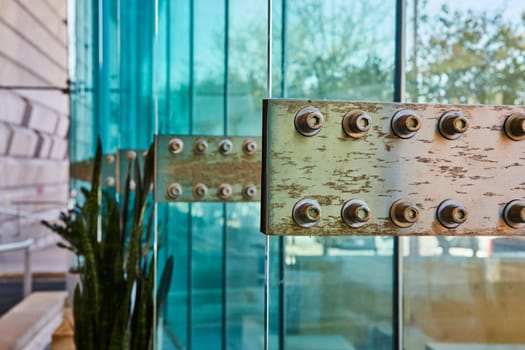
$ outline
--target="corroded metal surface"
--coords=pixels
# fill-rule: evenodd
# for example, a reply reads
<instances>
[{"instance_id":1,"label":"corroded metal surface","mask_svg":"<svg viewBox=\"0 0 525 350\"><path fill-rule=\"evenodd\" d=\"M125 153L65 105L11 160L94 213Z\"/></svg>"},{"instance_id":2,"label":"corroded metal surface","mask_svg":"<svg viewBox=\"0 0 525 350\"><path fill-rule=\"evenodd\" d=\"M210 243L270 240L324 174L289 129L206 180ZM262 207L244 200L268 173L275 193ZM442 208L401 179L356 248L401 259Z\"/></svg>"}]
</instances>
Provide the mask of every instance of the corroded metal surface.
<instances>
[{"instance_id":1,"label":"corroded metal surface","mask_svg":"<svg viewBox=\"0 0 525 350\"><path fill-rule=\"evenodd\" d=\"M260 201L261 165L261 137L231 137L158 135L155 140L156 158L155 163L155 200L161 202L171 201L190 202L223 202Z\"/></svg>"},{"instance_id":2,"label":"corroded metal surface","mask_svg":"<svg viewBox=\"0 0 525 350\"><path fill-rule=\"evenodd\" d=\"M116 175L117 169L117 154L104 154L102 161L102 168L101 172L102 184L109 187L115 187L117 184L117 179ZM93 171L93 165L94 159L91 158L83 161L75 162L70 163L70 178L85 181L90 183Z\"/></svg>"},{"instance_id":3,"label":"corroded metal surface","mask_svg":"<svg viewBox=\"0 0 525 350\"><path fill-rule=\"evenodd\" d=\"M116 189L118 193L122 192L124 188L128 169L132 160L135 160L139 162L139 168L142 169L144 164L144 159L147 153L147 149L119 149L117 152L117 161L115 177L116 181ZM135 174L133 167L130 170L130 189L134 190L135 185L134 172Z\"/></svg>"},{"instance_id":4,"label":"corroded metal surface","mask_svg":"<svg viewBox=\"0 0 525 350\"><path fill-rule=\"evenodd\" d=\"M504 131L505 120L509 115L525 112L524 106L436 105L284 100L267 100L264 107L264 133L262 219L262 232L273 235L525 235L525 226L512 227L503 220L504 205L516 199L525 200L525 141L512 140ZM321 130L314 136L304 136L296 130L294 123L297 113L306 108L317 108L324 118ZM303 198L319 202L321 217L315 225L304 229L295 222L292 214L294 206ZM369 115L373 124L362 138L349 137L342 126L343 116L356 109ZM368 205L371 216L363 225L348 226L341 218L342 206L351 199L361 200ZM390 215L392 204L401 199L414 204L417 209L417 221L400 228L393 223ZM437 207L447 199L464 205L465 210L455 214L468 216L454 219L461 224L452 229L444 227L437 218ZM407 118L407 130L416 132L405 139L392 132L392 118L401 110L412 110L420 119L421 124L416 126ZM448 112L448 116L464 116L466 121L457 117L449 122L446 138L439 132L439 119Z\"/></svg>"}]
</instances>

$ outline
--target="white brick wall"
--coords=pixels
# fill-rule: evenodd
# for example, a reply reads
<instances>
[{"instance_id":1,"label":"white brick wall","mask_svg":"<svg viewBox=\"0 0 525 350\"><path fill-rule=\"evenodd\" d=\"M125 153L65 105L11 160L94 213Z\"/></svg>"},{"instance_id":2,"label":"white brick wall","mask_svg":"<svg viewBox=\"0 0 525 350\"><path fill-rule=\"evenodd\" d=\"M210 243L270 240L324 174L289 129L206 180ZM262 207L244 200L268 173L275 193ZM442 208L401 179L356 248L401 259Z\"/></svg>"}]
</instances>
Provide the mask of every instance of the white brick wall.
<instances>
[{"instance_id":1,"label":"white brick wall","mask_svg":"<svg viewBox=\"0 0 525 350\"><path fill-rule=\"evenodd\" d=\"M69 101L68 96L59 90L36 89L35 87L52 87L65 88L67 80L67 53L66 0L0 0L0 86L24 86L24 89L0 89L0 228L0 242L29 237L46 242L51 234L38 223L38 213L47 213L64 209L68 190L68 155ZM20 225L13 218L1 213L14 210L34 215L35 219L24 220Z\"/></svg>"}]
</instances>

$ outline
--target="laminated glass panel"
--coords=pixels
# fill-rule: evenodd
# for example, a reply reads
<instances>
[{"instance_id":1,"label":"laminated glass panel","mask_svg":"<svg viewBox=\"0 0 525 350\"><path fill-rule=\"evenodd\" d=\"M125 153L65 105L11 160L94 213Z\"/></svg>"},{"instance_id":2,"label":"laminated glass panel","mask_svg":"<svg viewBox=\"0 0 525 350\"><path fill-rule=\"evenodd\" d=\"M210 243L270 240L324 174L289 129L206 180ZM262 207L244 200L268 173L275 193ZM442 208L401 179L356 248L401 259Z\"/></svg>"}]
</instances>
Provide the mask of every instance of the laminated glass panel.
<instances>
[{"instance_id":1,"label":"laminated glass panel","mask_svg":"<svg viewBox=\"0 0 525 350\"><path fill-rule=\"evenodd\" d=\"M214 203L158 204L159 268L169 255L174 255L176 270L159 327L158 348L227 349L258 349L264 342L264 236L259 233L259 204L234 204ZM261 104L266 80L265 15L266 1L245 2L241 1L202 1L159 1L158 8L159 27L157 56L158 96L158 132L162 134L245 136L261 136ZM254 48L259 57L256 63L251 61L246 45ZM253 42L246 37L247 32L253 34Z\"/></svg>"},{"instance_id":2,"label":"laminated glass panel","mask_svg":"<svg viewBox=\"0 0 525 350\"><path fill-rule=\"evenodd\" d=\"M270 241L279 241L282 246L281 263L271 262L270 288L275 295L270 300L270 311L278 310L280 316L270 318L270 333L268 340L271 349L393 349L394 244L391 237L354 237L270 237ZM274 1L273 54L273 97L312 99L378 100L391 101L394 95L395 19L395 1L322 1L310 0L306 1ZM280 256L272 254L270 259Z\"/></svg>"},{"instance_id":3,"label":"laminated glass panel","mask_svg":"<svg viewBox=\"0 0 525 350\"><path fill-rule=\"evenodd\" d=\"M520 291L524 288L525 274L523 270L525 245L522 237L455 237L411 237L404 240L404 343L406 349L480 348L509 349L521 348L525 343L523 307ZM524 19L525 7L522 1L487 1L409 0L407 6L407 46L406 57L407 101L432 103L499 104L524 105L525 101L523 70L525 66L525 38ZM515 198L501 198L502 203Z\"/></svg>"}]
</instances>

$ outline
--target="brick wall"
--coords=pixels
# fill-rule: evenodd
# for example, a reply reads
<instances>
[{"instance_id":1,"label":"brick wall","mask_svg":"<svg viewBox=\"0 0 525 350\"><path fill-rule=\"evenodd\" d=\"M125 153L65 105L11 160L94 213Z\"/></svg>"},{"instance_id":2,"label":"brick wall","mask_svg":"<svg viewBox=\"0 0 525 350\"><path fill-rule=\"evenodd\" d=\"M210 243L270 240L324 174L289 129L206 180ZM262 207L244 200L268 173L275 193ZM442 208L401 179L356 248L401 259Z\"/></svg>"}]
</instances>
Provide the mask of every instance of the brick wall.
<instances>
[{"instance_id":1,"label":"brick wall","mask_svg":"<svg viewBox=\"0 0 525 350\"><path fill-rule=\"evenodd\" d=\"M40 218L55 218L64 207L67 200L68 182L68 155L69 103L68 95L60 90L67 87L67 51L66 0L0 0L0 243L19 240L28 237L36 238L38 246L51 243L56 238L39 224Z\"/></svg>"}]
</instances>

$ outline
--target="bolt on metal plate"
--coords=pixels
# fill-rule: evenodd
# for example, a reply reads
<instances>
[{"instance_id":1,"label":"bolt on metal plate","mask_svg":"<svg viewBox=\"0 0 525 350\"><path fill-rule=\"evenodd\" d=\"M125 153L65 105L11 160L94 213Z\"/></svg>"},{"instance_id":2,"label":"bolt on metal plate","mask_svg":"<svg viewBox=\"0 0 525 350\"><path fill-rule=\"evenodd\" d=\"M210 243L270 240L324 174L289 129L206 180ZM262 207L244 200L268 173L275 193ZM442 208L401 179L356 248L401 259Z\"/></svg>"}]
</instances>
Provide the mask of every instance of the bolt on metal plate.
<instances>
[{"instance_id":1,"label":"bolt on metal plate","mask_svg":"<svg viewBox=\"0 0 525 350\"><path fill-rule=\"evenodd\" d=\"M261 185L261 159L262 139L258 137L238 137L202 136L157 135L155 141L156 158L155 163L155 200L159 202L237 202L260 201Z\"/></svg>"},{"instance_id":2,"label":"bolt on metal plate","mask_svg":"<svg viewBox=\"0 0 525 350\"><path fill-rule=\"evenodd\" d=\"M118 187L117 171L118 155L111 153L109 154L104 154L102 158L101 181L101 185L108 187ZM70 163L70 178L84 181L91 182L91 178L93 171L93 164L94 160L95 159L91 158L83 161L75 162Z\"/></svg>"},{"instance_id":3,"label":"bolt on metal plate","mask_svg":"<svg viewBox=\"0 0 525 350\"><path fill-rule=\"evenodd\" d=\"M118 193L122 193L125 185L127 171L129 165L131 161L139 162L139 166L141 170L142 170L148 149L118 149L117 153L116 178L116 188ZM131 176L130 186L130 190L134 190L135 185L134 178L134 171L132 167L130 174Z\"/></svg>"},{"instance_id":4,"label":"bolt on metal plate","mask_svg":"<svg viewBox=\"0 0 525 350\"><path fill-rule=\"evenodd\" d=\"M525 235L525 226L521 221L522 210L515 201L525 201L525 140L519 140L522 130L522 118L525 106L445 105L284 100L271 100L264 101L264 129L262 215L262 232L272 235ZM360 115L366 113L367 121L356 125L371 126L360 138L351 137L354 131L362 131L344 121L345 116L353 116L352 111L360 111ZM302 125L307 132L301 133L298 129L297 116L307 115L305 111L322 116L322 126L309 133L304 125L311 127L307 118ZM297 203L304 199L319 205L319 216L314 219L297 212ZM356 211L355 205L349 212L345 203L357 199L366 204L367 210ZM438 208L447 201L461 205L460 210ZM315 225L305 225L306 221L315 221Z\"/></svg>"}]
</instances>

